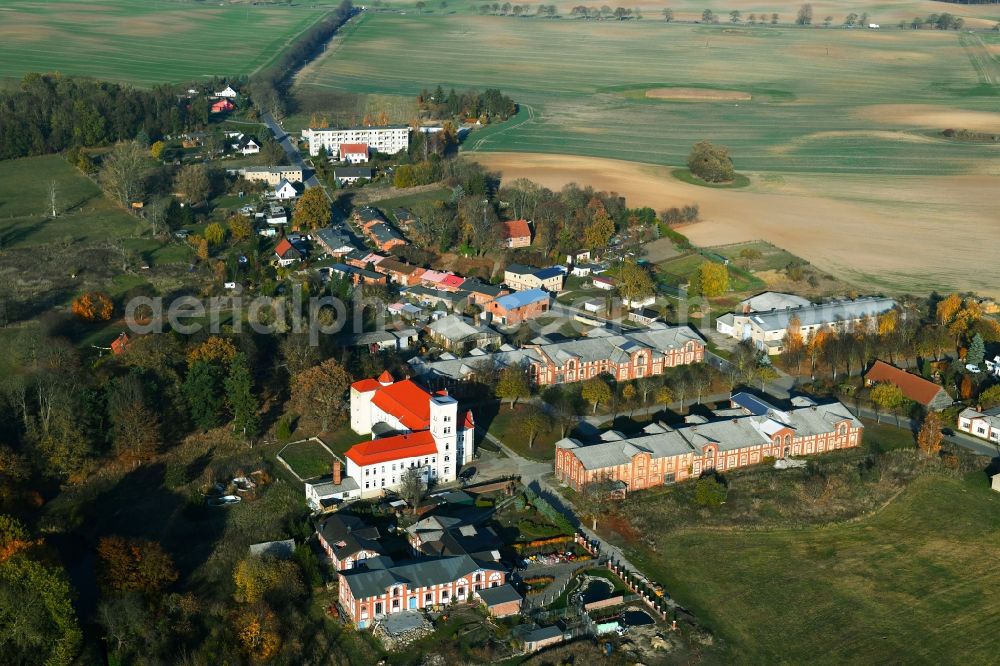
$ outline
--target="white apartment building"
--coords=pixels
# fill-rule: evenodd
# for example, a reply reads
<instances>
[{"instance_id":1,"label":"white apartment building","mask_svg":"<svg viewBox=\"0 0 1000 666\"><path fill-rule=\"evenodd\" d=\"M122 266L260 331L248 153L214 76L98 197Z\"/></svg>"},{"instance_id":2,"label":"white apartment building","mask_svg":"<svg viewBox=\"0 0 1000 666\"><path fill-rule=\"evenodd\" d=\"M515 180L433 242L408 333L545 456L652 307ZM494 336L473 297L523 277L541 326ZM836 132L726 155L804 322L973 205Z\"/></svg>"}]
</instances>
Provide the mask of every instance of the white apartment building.
<instances>
[{"instance_id":1,"label":"white apartment building","mask_svg":"<svg viewBox=\"0 0 1000 666\"><path fill-rule=\"evenodd\" d=\"M358 127L345 129L329 128L311 128L303 130L302 135L309 143L310 156L317 156L322 147L330 157L340 155L340 145L345 144L366 144L370 150L388 154L395 154L408 149L410 128L408 125Z\"/></svg>"}]
</instances>

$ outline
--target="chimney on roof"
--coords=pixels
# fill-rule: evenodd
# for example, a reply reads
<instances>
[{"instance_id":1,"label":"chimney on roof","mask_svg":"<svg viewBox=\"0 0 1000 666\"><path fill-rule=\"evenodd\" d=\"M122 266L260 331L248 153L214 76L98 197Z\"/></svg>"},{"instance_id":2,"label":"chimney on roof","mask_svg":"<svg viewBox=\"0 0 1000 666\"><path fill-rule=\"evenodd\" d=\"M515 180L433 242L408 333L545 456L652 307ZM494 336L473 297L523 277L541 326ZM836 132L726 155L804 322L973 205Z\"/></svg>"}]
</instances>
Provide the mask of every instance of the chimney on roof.
<instances>
[{"instance_id":1,"label":"chimney on roof","mask_svg":"<svg viewBox=\"0 0 1000 666\"><path fill-rule=\"evenodd\" d=\"M333 464L332 469L333 485L338 486L341 484L342 476L342 465L340 460L335 458Z\"/></svg>"}]
</instances>

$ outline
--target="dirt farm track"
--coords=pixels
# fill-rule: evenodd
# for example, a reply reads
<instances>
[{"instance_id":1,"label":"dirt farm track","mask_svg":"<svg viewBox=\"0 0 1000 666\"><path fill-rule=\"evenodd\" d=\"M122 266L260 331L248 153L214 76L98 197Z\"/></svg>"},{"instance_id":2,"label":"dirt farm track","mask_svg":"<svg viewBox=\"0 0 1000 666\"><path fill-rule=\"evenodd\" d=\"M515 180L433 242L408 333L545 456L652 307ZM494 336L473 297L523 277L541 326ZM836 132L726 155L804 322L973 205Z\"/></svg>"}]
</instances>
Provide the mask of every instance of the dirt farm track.
<instances>
[{"instance_id":1,"label":"dirt farm track","mask_svg":"<svg viewBox=\"0 0 1000 666\"><path fill-rule=\"evenodd\" d=\"M684 233L697 245L713 245L763 238L812 262L816 266L868 291L925 292L932 290L974 290L982 294L1000 298L1000 266L988 251L974 249L1000 247L1000 213L995 196L1000 190L1000 175L924 176L880 176L876 179L856 175L806 174L749 174L752 185L742 189L710 189L674 180L670 168L608 159L561 155L514 153L470 153L473 158L509 179L524 177L555 189L571 182L621 193L632 206L647 205L659 210L668 206L699 203L703 221L685 228Z\"/></svg>"}]
</instances>

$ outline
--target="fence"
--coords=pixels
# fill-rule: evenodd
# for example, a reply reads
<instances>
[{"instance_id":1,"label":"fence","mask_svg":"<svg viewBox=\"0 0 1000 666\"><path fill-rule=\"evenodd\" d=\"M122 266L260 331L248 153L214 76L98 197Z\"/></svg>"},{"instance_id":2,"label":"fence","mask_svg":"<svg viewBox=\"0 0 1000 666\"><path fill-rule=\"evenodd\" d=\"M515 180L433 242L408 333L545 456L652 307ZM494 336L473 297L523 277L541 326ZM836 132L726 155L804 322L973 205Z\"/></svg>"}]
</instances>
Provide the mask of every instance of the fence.
<instances>
[{"instance_id":1,"label":"fence","mask_svg":"<svg viewBox=\"0 0 1000 666\"><path fill-rule=\"evenodd\" d=\"M663 619L665 620L671 609L665 598L660 596L646 582L612 559L608 558L603 561L604 565L621 579L629 590L634 593L633 599L625 599L625 601L640 599ZM589 540L582 531L578 531L574 537L575 542L601 561L599 542Z\"/></svg>"}]
</instances>

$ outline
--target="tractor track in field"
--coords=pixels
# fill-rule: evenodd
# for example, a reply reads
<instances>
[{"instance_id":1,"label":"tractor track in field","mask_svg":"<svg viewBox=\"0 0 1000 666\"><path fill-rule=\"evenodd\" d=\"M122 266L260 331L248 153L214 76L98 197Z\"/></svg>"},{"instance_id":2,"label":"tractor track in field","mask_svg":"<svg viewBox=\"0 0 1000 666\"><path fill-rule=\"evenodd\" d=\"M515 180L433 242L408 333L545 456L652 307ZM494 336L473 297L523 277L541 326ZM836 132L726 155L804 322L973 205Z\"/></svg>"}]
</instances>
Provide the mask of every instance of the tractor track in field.
<instances>
[{"instance_id":1,"label":"tractor track in field","mask_svg":"<svg viewBox=\"0 0 1000 666\"><path fill-rule=\"evenodd\" d=\"M959 40L979 78L981 83L992 86L1000 85L1000 74L997 62L989 52L981 37L976 34L963 34L959 36Z\"/></svg>"},{"instance_id":2,"label":"tractor track in field","mask_svg":"<svg viewBox=\"0 0 1000 666\"><path fill-rule=\"evenodd\" d=\"M473 152L483 150L490 141L499 135L504 134L516 129L522 128L530 124L534 124L539 117L533 107L527 104L518 104L527 111L527 118L521 122L509 125L487 136L477 140L469 150Z\"/></svg>"}]
</instances>

